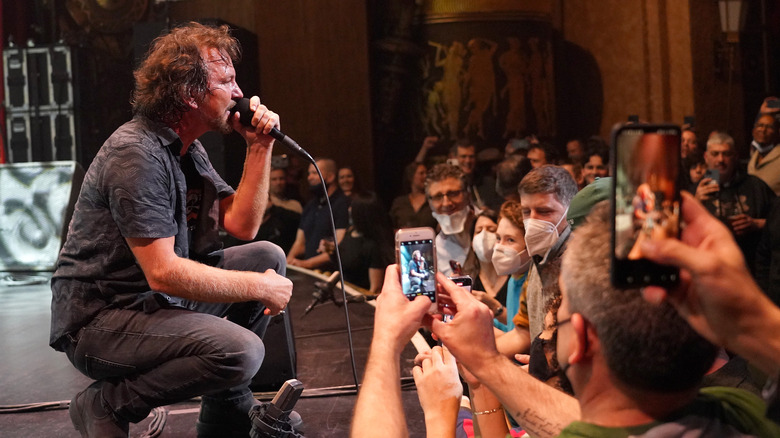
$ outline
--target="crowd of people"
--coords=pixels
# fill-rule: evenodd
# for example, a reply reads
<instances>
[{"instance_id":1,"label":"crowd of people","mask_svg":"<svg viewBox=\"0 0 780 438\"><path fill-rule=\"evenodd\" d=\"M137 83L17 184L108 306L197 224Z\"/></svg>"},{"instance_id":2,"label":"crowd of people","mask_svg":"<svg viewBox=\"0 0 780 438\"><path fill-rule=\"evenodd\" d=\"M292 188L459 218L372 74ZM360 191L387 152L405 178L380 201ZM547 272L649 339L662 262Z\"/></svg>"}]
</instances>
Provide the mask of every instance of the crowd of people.
<instances>
[{"instance_id":1,"label":"crowd of people","mask_svg":"<svg viewBox=\"0 0 780 438\"><path fill-rule=\"evenodd\" d=\"M599 436L619 430L667 434L662 423L673 418L674 427L720 435L734 432L771 436L776 430L764 422L761 400L755 397L767 376L746 365L740 350L689 327L691 315L677 313L667 300L661 309L643 299L625 300L627 292L610 286L608 255L599 252L609 245L608 208L601 206L586 220L593 206L611 197L610 148L599 136L572 140L558 148L533 136L508 141L504 148L488 148L463 139L454 142L445 157L430 157L439 139L426 137L414 162L406 166L403 194L394 199L386 218L379 207L371 223L376 231L368 240L377 255L355 257L364 263L344 277L375 294L396 288L394 268L378 273L392 262L389 242L394 229L423 226L436 229L436 257L443 293L455 302L455 319L444 327L426 317L417 321L424 333L433 333L446 347L436 346L418 358L414 373L428 426L448 433L428 436L468 436L469 424L482 436ZM722 237L724 245L735 243L745 267L769 302L780 303L780 236L777 179L780 174L779 115L764 104L756 120L749 159L740 161L734 139L726 132L714 131L702 142L693 126L684 126L681 137L679 186L691 195L684 210L715 216L730 234ZM366 436L361 426L371 419L362 404L392 387L396 368L375 382L369 371L355 414L354 436ZM750 417L750 425L725 421L724 429L709 429L709 417L702 423L692 412L724 403ZM445 278L468 274L474 281L468 296L454 291ZM369 369L378 361L397 361L394 346L369 359ZM593 408L589 395L616 397L609 403ZM594 374L619 382L613 386L589 384ZM444 406L425 391L438 391L453 398ZM621 408L641 413L624 422L616 413ZM565 348L574 349L562 358L559 329L567 332ZM396 343L385 333L376 333L373 344ZM638 243L633 255L645 257L646 245ZM358 250L342 245L350 260ZM603 289L597 301L586 292ZM308 258L288 259L288 264L305 263ZM333 269L332 258L328 262L315 268ZM635 337L647 340L627 349ZM432 425L446 417L446 429ZM736 381L737 391L720 386ZM646 333L661 324L669 330ZM492 329L477 326L489 318ZM593 350L593 341L610 351ZM584 362L586 372L570 367ZM643 317L646 325L629 324ZM582 261L570 253L588 255ZM464 308L479 313L466 316ZM357 195L352 194L353 216ZM389 306L405 306L401 300ZM385 245L377 244L384 233Z\"/></svg>"},{"instance_id":2,"label":"crowd of people","mask_svg":"<svg viewBox=\"0 0 780 438\"><path fill-rule=\"evenodd\" d=\"M778 324L779 244L777 181L779 173L780 114L765 102L756 118L749 160L740 162L733 137L715 130L700 144L694 126L683 126L679 183L683 191L682 216L685 223L681 240L669 237L637 244L638 257L682 268L682 283L670 291L654 286L630 290L614 288L610 278L611 243L609 146L598 137L567 142L566 157L558 160L556 148L532 137L508 142L504 159L493 167L494 196L503 200L497 215L483 192L485 175L473 175L457 158L481 155L462 140L453 146L448 163L434 165L428 172L425 192L436 222L440 293L450 304L445 320L427 313L428 298L409 301L402 297L394 265L388 268L378 304L371 352L353 419L352 436L378 436L372 431L399 431L397 436L406 436L403 409L397 394L400 349L418 327L432 332L439 343L416 357L413 373L429 436L779 436L776 392L780 358L771 328ZM447 278L454 273L467 273L477 280L469 293ZM526 163L519 177L506 170ZM370 408L381 402L384 408L380 416ZM517 190L513 191L502 180L513 181Z\"/></svg>"}]
</instances>

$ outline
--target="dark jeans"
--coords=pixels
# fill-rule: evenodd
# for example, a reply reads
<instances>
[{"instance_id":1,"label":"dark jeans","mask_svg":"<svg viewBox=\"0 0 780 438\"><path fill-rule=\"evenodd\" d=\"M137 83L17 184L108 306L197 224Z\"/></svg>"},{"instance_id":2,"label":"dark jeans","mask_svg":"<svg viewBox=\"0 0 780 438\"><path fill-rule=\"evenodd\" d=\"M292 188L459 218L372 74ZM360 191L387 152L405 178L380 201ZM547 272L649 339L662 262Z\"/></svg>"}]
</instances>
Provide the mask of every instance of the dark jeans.
<instances>
[{"instance_id":1,"label":"dark jeans","mask_svg":"<svg viewBox=\"0 0 780 438\"><path fill-rule=\"evenodd\" d=\"M255 402L248 385L262 363L265 352L261 339L271 318L262 314L266 306L258 302L251 302L231 304L190 302L184 302L187 308L164 308L151 313L136 310L114 309L105 310L79 332L76 344L65 351L76 369L101 383L103 401L120 417L131 422L143 421L153 408L186 400L196 396L207 395L246 413ZM283 276L286 270L285 255L279 247L267 242L254 242L225 249L222 261L216 266L224 269L261 272L272 269Z\"/></svg>"}]
</instances>

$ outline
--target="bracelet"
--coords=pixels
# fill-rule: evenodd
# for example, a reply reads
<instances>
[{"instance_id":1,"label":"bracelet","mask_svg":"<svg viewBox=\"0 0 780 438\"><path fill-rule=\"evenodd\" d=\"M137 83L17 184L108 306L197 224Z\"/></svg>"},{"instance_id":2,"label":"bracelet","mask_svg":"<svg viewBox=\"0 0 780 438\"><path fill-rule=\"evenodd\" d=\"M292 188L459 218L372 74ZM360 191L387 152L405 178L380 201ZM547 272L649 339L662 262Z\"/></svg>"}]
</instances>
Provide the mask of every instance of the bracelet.
<instances>
[{"instance_id":1,"label":"bracelet","mask_svg":"<svg viewBox=\"0 0 780 438\"><path fill-rule=\"evenodd\" d=\"M482 411L477 411L473 412L473 415L482 415L494 413L499 411L503 409L502 405L493 409Z\"/></svg>"},{"instance_id":2,"label":"bracelet","mask_svg":"<svg viewBox=\"0 0 780 438\"><path fill-rule=\"evenodd\" d=\"M500 306L493 311L494 315L494 317L498 317L503 311L504 310L504 306L502 305L498 305Z\"/></svg>"}]
</instances>

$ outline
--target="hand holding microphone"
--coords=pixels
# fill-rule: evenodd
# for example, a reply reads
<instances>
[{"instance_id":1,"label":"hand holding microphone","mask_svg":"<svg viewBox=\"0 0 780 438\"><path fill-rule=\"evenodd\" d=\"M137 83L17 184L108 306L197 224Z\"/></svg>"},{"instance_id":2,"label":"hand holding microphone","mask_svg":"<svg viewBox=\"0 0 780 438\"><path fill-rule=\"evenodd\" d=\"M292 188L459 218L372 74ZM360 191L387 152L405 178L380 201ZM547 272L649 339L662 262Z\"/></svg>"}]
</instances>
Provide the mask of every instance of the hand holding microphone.
<instances>
[{"instance_id":1,"label":"hand holding microphone","mask_svg":"<svg viewBox=\"0 0 780 438\"><path fill-rule=\"evenodd\" d=\"M289 149L297 153L310 162L314 164L314 160L309 153L302 148L293 140L284 134L275 127L273 127L268 134L275 139L283 144ZM236 99L236 105L233 106L230 111L232 117L233 113L238 112L240 116L240 123L245 126L252 126L251 122L255 112L250 109L250 100L246 98Z\"/></svg>"}]
</instances>

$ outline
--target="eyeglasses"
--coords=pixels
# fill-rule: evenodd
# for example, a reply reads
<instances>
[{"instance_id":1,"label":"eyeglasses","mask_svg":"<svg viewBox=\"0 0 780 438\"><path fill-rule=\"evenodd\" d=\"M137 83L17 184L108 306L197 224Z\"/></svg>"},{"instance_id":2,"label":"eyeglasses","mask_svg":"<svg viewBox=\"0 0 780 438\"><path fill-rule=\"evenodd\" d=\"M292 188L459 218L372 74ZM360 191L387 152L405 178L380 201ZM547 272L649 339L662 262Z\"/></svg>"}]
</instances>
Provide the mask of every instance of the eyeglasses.
<instances>
[{"instance_id":1,"label":"eyeglasses","mask_svg":"<svg viewBox=\"0 0 780 438\"><path fill-rule=\"evenodd\" d=\"M775 125L773 124L765 124L759 123L754 125L754 128L758 129L759 128L763 128L768 130L770 129L774 130L775 129Z\"/></svg>"},{"instance_id":2,"label":"eyeglasses","mask_svg":"<svg viewBox=\"0 0 780 438\"><path fill-rule=\"evenodd\" d=\"M556 329L565 324L571 322L571 317L568 318L561 321L558 321L555 326L556 328Z\"/></svg>"},{"instance_id":3,"label":"eyeglasses","mask_svg":"<svg viewBox=\"0 0 780 438\"><path fill-rule=\"evenodd\" d=\"M451 201L458 202L462 197L464 190L452 190L454 191L449 191L445 193L438 193L434 195L429 196L429 199L436 203L442 202L445 196Z\"/></svg>"}]
</instances>

